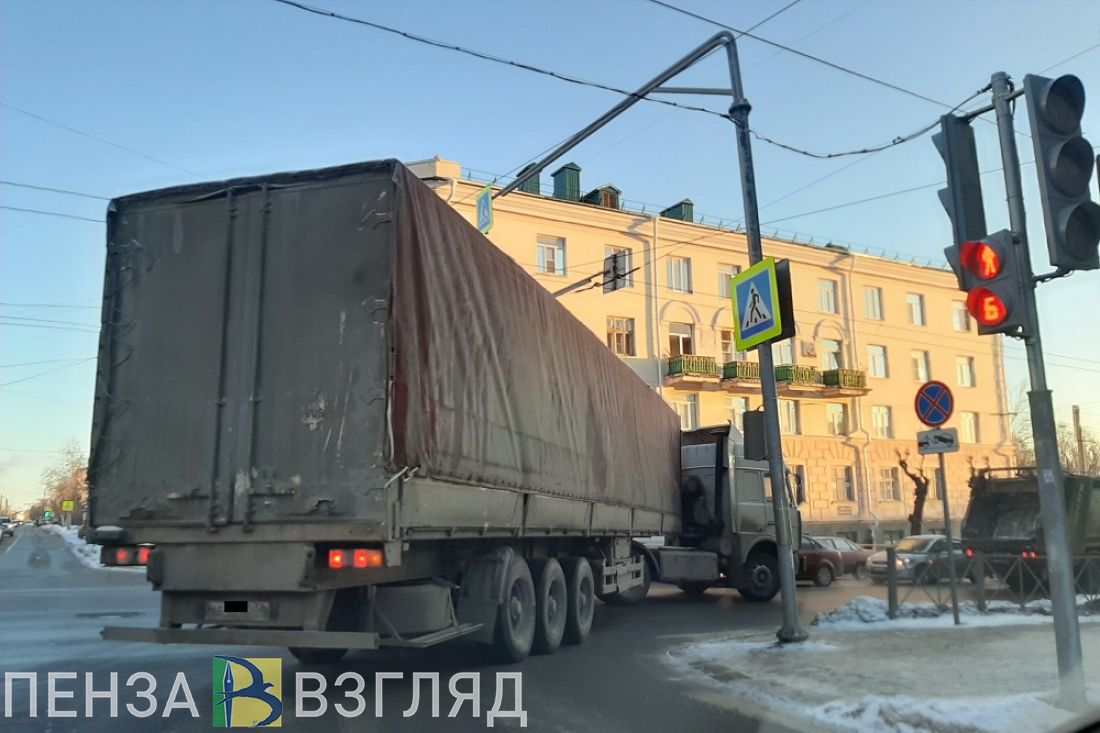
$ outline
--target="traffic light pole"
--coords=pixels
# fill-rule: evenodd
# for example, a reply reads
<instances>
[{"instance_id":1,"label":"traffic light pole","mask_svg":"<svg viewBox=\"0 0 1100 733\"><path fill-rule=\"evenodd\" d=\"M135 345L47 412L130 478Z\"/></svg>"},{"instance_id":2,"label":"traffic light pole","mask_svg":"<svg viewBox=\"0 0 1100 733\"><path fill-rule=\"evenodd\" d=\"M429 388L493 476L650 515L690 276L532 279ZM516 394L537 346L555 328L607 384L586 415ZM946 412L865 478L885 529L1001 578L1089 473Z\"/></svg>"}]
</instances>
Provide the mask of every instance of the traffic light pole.
<instances>
[{"instance_id":1,"label":"traffic light pole","mask_svg":"<svg viewBox=\"0 0 1100 733\"><path fill-rule=\"evenodd\" d=\"M1002 155L1010 224L1018 254L1016 258L1027 323L1024 335L1031 385L1028 395L1038 475L1040 505L1050 587L1060 685L1060 707L1082 713L1086 705L1082 652L1075 598L1073 564L1068 541L1063 478L1056 440L1056 427L1050 390L1047 388L1035 292L1036 285L1031 268L1018 154L1010 98L1013 94L1007 73L997 72L991 80Z\"/></svg>"}]
</instances>

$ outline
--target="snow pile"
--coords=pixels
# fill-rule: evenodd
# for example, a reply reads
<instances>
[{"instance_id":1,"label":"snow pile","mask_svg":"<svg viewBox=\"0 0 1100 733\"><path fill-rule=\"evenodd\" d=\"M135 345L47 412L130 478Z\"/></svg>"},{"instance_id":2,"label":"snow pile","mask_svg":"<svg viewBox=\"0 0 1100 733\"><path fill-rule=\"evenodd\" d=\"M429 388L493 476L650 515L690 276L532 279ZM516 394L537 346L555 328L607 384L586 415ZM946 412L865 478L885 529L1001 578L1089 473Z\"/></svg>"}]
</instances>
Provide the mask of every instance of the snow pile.
<instances>
[{"instance_id":1,"label":"snow pile","mask_svg":"<svg viewBox=\"0 0 1100 733\"><path fill-rule=\"evenodd\" d=\"M87 543L79 535L79 526L66 527L52 524L44 527L46 531L57 534L67 543L68 547L85 568L99 569L106 568L100 563L101 551L101 546ZM145 566L123 566L111 569L116 570L145 572Z\"/></svg>"},{"instance_id":2,"label":"snow pile","mask_svg":"<svg viewBox=\"0 0 1100 733\"><path fill-rule=\"evenodd\" d=\"M995 626L1017 624L1047 623L1051 615L1051 603L1049 599L1036 599L1022 606L1012 601L995 600L987 602L985 614L981 612L975 601L963 601L959 603L960 618L966 626ZM864 628L868 625L891 621L888 614L888 603L884 600L867 596L859 596L843 606L834 610L817 614L811 624L829 630L846 630ZM930 602L900 604L897 610L897 618L890 624L913 628L939 628L953 624L953 615L949 605L942 607ZM1079 616L1092 616L1100 610L1087 596L1077 596Z\"/></svg>"}]
</instances>

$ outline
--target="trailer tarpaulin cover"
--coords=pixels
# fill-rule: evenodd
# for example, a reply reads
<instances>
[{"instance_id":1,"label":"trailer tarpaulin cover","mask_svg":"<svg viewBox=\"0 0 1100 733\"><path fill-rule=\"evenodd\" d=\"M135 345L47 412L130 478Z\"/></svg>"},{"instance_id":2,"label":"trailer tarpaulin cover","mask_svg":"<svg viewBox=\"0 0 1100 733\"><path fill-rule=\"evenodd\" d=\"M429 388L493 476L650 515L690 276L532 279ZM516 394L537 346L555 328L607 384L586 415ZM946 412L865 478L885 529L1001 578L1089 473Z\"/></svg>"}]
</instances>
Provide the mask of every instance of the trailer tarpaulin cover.
<instances>
[{"instance_id":1,"label":"trailer tarpaulin cover","mask_svg":"<svg viewBox=\"0 0 1100 733\"><path fill-rule=\"evenodd\" d=\"M396 246L392 289L395 357L392 415L394 468L414 467L431 476L676 512L679 480L678 418L662 399L541 286L400 163L394 163Z\"/></svg>"}]
</instances>

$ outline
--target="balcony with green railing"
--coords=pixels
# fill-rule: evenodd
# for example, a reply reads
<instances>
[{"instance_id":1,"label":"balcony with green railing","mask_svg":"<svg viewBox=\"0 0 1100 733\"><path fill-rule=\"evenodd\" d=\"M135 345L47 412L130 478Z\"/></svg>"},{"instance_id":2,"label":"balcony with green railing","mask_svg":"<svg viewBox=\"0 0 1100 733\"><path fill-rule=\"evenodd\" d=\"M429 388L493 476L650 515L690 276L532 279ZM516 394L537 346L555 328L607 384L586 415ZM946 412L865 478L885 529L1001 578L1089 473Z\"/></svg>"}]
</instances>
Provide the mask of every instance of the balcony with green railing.
<instances>
[{"instance_id":1,"label":"balcony with green railing","mask_svg":"<svg viewBox=\"0 0 1100 733\"><path fill-rule=\"evenodd\" d=\"M780 365L775 367L775 373L776 381L779 386L797 389L813 389L822 387L822 376L815 367L790 365Z\"/></svg>"},{"instance_id":2,"label":"balcony with green railing","mask_svg":"<svg viewBox=\"0 0 1100 733\"><path fill-rule=\"evenodd\" d=\"M866 373L860 370L844 369L831 369L821 373L823 383L829 395L860 395L865 394L870 391L867 386Z\"/></svg>"},{"instance_id":3,"label":"balcony with green railing","mask_svg":"<svg viewBox=\"0 0 1100 733\"><path fill-rule=\"evenodd\" d=\"M708 385L717 385L721 372L714 357L687 354L668 357L666 375L664 380L666 385L678 387L698 387Z\"/></svg>"},{"instance_id":4,"label":"balcony with green railing","mask_svg":"<svg viewBox=\"0 0 1100 733\"><path fill-rule=\"evenodd\" d=\"M760 378L760 368L758 362L740 361L731 361L724 363L722 371L722 380L750 381L759 382Z\"/></svg>"}]
</instances>

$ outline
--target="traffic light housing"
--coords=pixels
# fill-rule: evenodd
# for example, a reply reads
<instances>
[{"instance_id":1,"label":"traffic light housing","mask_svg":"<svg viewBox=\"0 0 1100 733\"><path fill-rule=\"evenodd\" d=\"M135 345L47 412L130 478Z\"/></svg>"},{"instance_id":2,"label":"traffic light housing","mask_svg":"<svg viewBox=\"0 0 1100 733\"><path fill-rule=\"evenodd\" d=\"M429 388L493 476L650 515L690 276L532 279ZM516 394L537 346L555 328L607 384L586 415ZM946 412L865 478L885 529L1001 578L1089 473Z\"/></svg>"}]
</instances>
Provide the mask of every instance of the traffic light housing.
<instances>
[{"instance_id":1,"label":"traffic light housing","mask_svg":"<svg viewBox=\"0 0 1100 733\"><path fill-rule=\"evenodd\" d=\"M1080 124L1085 102L1084 86L1077 76L1065 75L1054 79L1028 74L1023 81L1030 123L1051 264L1066 271L1100 269L1100 205L1091 200L1089 184L1094 163L1092 147L1082 134Z\"/></svg>"},{"instance_id":2,"label":"traffic light housing","mask_svg":"<svg viewBox=\"0 0 1100 733\"><path fill-rule=\"evenodd\" d=\"M976 240L964 242L959 249L959 262L967 283L967 309L978 324L978 334L983 335L1002 333L1012 335L1021 335L1026 328L1025 294L1021 280L1021 272L1018 266L1018 252L1011 232L1004 230Z\"/></svg>"},{"instance_id":3,"label":"traffic light housing","mask_svg":"<svg viewBox=\"0 0 1100 733\"><path fill-rule=\"evenodd\" d=\"M967 119L948 114L941 118L941 130L931 138L945 163L947 187L938 192L939 198L951 221L954 246L945 249L945 255L959 279L959 288L969 290L970 283L966 272L961 266L959 249L964 243L981 239L987 234L974 134Z\"/></svg>"}]
</instances>

